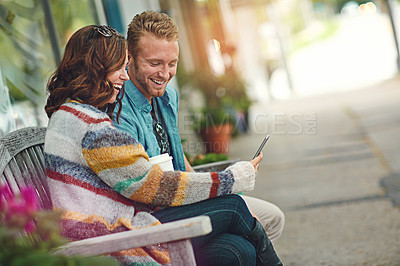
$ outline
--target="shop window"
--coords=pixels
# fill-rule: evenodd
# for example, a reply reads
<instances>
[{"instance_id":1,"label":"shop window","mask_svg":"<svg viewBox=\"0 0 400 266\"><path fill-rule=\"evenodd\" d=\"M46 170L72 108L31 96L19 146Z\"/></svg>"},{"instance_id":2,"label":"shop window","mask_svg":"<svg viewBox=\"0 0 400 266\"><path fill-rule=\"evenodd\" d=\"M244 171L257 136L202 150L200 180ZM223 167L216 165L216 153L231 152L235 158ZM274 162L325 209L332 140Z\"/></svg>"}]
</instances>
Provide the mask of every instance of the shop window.
<instances>
[{"instance_id":1,"label":"shop window","mask_svg":"<svg viewBox=\"0 0 400 266\"><path fill-rule=\"evenodd\" d=\"M63 51L70 34L82 26L97 23L93 1L75 0L71 1L63 0L46 1L30 0L5 0L0 2L0 136L19 128L28 126L47 125L47 119L44 109L46 94L45 90L48 79L54 71L58 60L55 49ZM45 1L50 4L54 22L56 31L49 30L49 22L44 5ZM54 43L49 40L56 38L59 47L55 47Z\"/></svg>"}]
</instances>

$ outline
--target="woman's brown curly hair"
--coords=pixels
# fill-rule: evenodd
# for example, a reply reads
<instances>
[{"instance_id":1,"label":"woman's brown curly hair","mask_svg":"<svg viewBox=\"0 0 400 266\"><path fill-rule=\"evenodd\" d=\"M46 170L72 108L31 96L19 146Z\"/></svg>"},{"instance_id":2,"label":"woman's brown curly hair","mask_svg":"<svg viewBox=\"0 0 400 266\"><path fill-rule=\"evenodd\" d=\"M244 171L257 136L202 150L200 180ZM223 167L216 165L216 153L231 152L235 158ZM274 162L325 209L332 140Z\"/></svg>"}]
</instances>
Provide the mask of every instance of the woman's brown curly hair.
<instances>
[{"instance_id":1,"label":"woman's brown curly hair","mask_svg":"<svg viewBox=\"0 0 400 266\"><path fill-rule=\"evenodd\" d=\"M122 68L125 62L127 47L126 40L116 31L110 27L106 27L112 30L111 36L104 36L97 30L100 26L90 25L80 29L73 34L67 43L63 57L57 69L48 81L47 88L49 94L45 108L46 113L49 118L61 105L70 99L79 101L83 103L91 105L107 113L111 118L116 104L119 104L119 109L117 115L117 122L122 108L121 101L124 94L124 87L119 93L116 103L110 104L108 102L113 95L114 91L113 85L111 81L106 78L108 74Z\"/></svg>"}]
</instances>

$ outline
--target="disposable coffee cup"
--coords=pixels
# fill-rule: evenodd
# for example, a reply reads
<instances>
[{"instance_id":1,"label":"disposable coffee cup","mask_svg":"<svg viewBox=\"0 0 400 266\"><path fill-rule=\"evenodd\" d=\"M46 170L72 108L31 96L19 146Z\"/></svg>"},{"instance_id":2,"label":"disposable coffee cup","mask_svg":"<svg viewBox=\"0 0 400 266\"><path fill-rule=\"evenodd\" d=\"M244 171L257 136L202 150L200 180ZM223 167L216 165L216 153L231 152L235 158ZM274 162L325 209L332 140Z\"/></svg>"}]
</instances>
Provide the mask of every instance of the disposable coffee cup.
<instances>
[{"instance_id":1,"label":"disposable coffee cup","mask_svg":"<svg viewBox=\"0 0 400 266\"><path fill-rule=\"evenodd\" d=\"M167 153L165 153L163 154L149 158L150 163L154 165L154 164L158 164L164 172L165 171L174 171L172 160L174 158Z\"/></svg>"}]
</instances>

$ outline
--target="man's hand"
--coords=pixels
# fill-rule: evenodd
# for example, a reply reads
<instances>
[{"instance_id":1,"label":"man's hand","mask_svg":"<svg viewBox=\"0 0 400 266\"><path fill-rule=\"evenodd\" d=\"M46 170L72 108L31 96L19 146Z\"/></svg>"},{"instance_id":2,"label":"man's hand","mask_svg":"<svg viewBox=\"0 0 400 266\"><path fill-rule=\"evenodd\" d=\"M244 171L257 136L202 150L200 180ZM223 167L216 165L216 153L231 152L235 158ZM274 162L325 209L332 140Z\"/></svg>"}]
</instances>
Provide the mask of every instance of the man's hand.
<instances>
[{"instance_id":1,"label":"man's hand","mask_svg":"<svg viewBox=\"0 0 400 266\"><path fill-rule=\"evenodd\" d=\"M186 170L186 172L194 172L194 170L188 161L184 153L184 158Z\"/></svg>"},{"instance_id":2,"label":"man's hand","mask_svg":"<svg viewBox=\"0 0 400 266\"><path fill-rule=\"evenodd\" d=\"M257 173L261 160L262 162L263 157L263 153L261 151L260 153L257 157L250 161L250 162L253 166L255 170L256 174Z\"/></svg>"}]
</instances>

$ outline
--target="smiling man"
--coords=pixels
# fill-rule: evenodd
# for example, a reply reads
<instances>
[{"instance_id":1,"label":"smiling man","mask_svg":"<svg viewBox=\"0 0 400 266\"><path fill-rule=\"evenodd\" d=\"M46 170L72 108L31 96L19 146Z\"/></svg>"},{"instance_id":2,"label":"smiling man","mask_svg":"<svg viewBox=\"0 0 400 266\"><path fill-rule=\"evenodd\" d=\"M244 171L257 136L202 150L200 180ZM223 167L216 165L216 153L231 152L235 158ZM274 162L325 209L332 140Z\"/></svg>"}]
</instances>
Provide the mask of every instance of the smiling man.
<instances>
[{"instance_id":1,"label":"smiling man","mask_svg":"<svg viewBox=\"0 0 400 266\"><path fill-rule=\"evenodd\" d=\"M128 74L131 80L125 83L125 95L122 101L123 108L118 123L114 123L116 127L130 134L143 145L150 157L165 153L169 153L173 158L174 169L185 170L185 160L178 160L184 157L177 125L178 117L178 92L167 84L176 74L179 51L177 26L167 15L152 11L147 11L134 17L128 28L128 51L129 55Z\"/></svg>"},{"instance_id":2,"label":"smiling man","mask_svg":"<svg viewBox=\"0 0 400 266\"><path fill-rule=\"evenodd\" d=\"M125 95L122 101L122 110L119 121L113 123L117 128L128 133L141 143L150 157L166 153L173 157L174 170L193 171L184 154L178 129L178 92L168 84L176 73L179 53L178 38L178 29L174 21L165 14L152 11L147 11L135 16L129 25L127 34L129 58L128 73L130 80L125 82ZM282 233L284 226L284 214L277 206L264 200L242 195L250 211L255 214L260 221L272 242L276 241Z\"/></svg>"}]
</instances>

